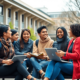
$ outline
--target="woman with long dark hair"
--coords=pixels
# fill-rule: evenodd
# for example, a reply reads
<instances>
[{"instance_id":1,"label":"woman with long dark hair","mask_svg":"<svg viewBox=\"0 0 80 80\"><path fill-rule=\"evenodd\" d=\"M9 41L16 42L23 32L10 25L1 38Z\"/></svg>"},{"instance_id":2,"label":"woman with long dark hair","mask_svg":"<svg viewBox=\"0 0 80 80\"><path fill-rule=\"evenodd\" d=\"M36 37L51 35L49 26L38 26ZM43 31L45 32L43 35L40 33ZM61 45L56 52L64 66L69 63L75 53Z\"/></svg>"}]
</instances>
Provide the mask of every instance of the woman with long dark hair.
<instances>
[{"instance_id":1,"label":"woman with long dark hair","mask_svg":"<svg viewBox=\"0 0 80 80\"><path fill-rule=\"evenodd\" d=\"M17 41L19 36L18 35L18 31L14 29L11 29L12 34L11 35L11 41L14 46L15 46L16 41Z\"/></svg>"},{"instance_id":2,"label":"woman with long dark hair","mask_svg":"<svg viewBox=\"0 0 80 80\"><path fill-rule=\"evenodd\" d=\"M57 48L57 50L61 50L66 51L67 49L68 44L70 40L67 35L67 32L65 28L63 27L58 27L56 31L56 40L53 44L53 48ZM46 70L46 72L45 77L46 77L51 80L51 78L55 64L56 62L52 60L52 62L51 60ZM59 77L58 76L58 78L59 78Z\"/></svg>"},{"instance_id":3,"label":"woman with long dark hair","mask_svg":"<svg viewBox=\"0 0 80 80\"><path fill-rule=\"evenodd\" d=\"M61 50L58 52L56 52L56 54L58 57L62 57L62 59L67 60L72 62L70 63L66 63L58 62L55 64L52 76L52 80L53 80L59 76L60 73L61 74L61 72L62 71L65 73L72 75L72 78L75 79L80 79L80 24L72 24L71 26L70 24L70 28L69 35L71 37L73 37L73 39L71 39L68 45L67 51L65 52ZM64 80L64 79L63 75L62 75L60 75L60 77L59 80L63 80ZM43 79L46 80L50 80L47 78ZM63 79L61 79L61 76L62 76L63 78Z\"/></svg>"},{"instance_id":4,"label":"woman with long dark hair","mask_svg":"<svg viewBox=\"0 0 80 80\"><path fill-rule=\"evenodd\" d=\"M11 31L9 26L5 25L1 25L0 28L0 76L5 76L13 74L17 72L18 73L15 79L16 80L23 80L23 78L26 78L30 80L36 80L36 79L32 77L26 69L22 66L21 62L18 61L14 62L10 59L15 55L13 54L15 54L13 46L10 39L11 37ZM8 64L4 66L3 64Z\"/></svg>"},{"instance_id":5,"label":"woman with long dark hair","mask_svg":"<svg viewBox=\"0 0 80 80\"><path fill-rule=\"evenodd\" d=\"M31 34L29 29L23 29L21 33L21 35L20 39L16 42L15 47L15 54L18 55L26 55L27 56L27 60L25 60L22 64L25 68L26 70L27 68L28 65L28 70L31 74L31 72L33 68L32 64L31 63L29 58L31 57L30 53L32 53L33 47L33 42L30 38Z\"/></svg>"}]
</instances>

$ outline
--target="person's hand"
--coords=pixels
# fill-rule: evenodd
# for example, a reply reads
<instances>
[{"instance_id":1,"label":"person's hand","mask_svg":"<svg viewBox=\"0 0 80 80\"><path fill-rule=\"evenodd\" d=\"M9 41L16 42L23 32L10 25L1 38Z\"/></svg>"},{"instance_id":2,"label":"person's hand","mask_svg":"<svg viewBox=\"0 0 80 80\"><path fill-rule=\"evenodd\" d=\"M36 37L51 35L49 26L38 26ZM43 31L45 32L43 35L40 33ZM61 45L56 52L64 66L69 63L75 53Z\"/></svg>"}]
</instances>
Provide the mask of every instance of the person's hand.
<instances>
[{"instance_id":1,"label":"person's hand","mask_svg":"<svg viewBox=\"0 0 80 80\"><path fill-rule=\"evenodd\" d=\"M42 59L47 59L47 56L43 55L41 55L37 58Z\"/></svg>"},{"instance_id":2,"label":"person's hand","mask_svg":"<svg viewBox=\"0 0 80 80\"><path fill-rule=\"evenodd\" d=\"M64 51L60 50L59 49L56 53L57 56L59 57L63 57L65 53Z\"/></svg>"},{"instance_id":3,"label":"person's hand","mask_svg":"<svg viewBox=\"0 0 80 80\"><path fill-rule=\"evenodd\" d=\"M31 53L30 52L23 54L25 55L29 58L31 58Z\"/></svg>"},{"instance_id":4,"label":"person's hand","mask_svg":"<svg viewBox=\"0 0 80 80\"><path fill-rule=\"evenodd\" d=\"M9 60L3 60L2 63L9 65L10 65L14 63L11 59L7 59Z\"/></svg>"}]
</instances>

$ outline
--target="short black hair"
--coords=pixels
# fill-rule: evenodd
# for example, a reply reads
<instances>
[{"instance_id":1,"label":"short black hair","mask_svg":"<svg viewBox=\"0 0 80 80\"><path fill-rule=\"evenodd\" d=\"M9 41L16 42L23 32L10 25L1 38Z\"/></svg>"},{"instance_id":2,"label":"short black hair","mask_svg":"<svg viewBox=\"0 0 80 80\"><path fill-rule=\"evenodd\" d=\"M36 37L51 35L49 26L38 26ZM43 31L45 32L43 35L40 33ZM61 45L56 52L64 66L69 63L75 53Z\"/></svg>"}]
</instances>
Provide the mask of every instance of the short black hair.
<instances>
[{"instance_id":1,"label":"short black hair","mask_svg":"<svg viewBox=\"0 0 80 80\"><path fill-rule=\"evenodd\" d=\"M13 29L11 29L12 35L11 33L12 36L18 32L17 30Z\"/></svg>"},{"instance_id":2,"label":"short black hair","mask_svg":"<svg viewBox=\"0 0 80 80\"><path fill-rule=\"evenodd\" d=\"M42 26L37 29L37 33L40 33L42 29L44 29L48 30L46 26Z\"/></svg>"},{"instance_id":3,"label":"short black hair","mask_svg":"<svg viewBox=\"0 0 80 80\"><path fill-rule=\"evenodd\" d=\"M75 35L77 37L79 37L80 35L80 24L73 24L69 26L71 27L70 28L74 36Z\"/></svg>"}]
</instances>

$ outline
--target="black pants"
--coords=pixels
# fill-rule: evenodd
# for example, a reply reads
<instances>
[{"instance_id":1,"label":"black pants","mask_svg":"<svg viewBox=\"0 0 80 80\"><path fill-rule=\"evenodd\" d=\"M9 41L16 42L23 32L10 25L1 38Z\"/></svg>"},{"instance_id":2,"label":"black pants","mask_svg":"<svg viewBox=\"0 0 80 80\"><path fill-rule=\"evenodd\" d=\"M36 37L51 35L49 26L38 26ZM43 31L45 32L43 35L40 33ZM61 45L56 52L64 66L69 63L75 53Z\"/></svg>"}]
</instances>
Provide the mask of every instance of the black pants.
<instances>
[{"instance_id":1,"label":"black pants","mask_svg":"<svg viewBox=\"0 0 80 80\"><path fill-rule=\"evenodd\" d=\"M23 80L23 78L26 78L29 74L29 72L22 66L21 62L17 61L15 62L11 65L3 66L2 64L0 67L0 76L7 76L8 74L8 76L12 74L16 73L16 77L15 80Z\"/></svg>"}]
</instances>

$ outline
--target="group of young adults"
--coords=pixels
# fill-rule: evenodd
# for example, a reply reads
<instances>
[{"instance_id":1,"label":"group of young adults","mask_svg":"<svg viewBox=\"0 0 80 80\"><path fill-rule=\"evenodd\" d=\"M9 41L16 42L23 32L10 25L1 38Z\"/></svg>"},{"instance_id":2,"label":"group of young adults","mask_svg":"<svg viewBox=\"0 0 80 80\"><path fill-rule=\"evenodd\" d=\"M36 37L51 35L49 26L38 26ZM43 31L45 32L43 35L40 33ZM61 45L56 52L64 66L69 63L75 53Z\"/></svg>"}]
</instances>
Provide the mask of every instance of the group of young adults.
<instances>
[{"instance_id":1,"label":"group of young adults","mask_svg":"<svg viewBox=\"0 0 80 80\"><path fill-rule=\"evenodd\" d=\"M80 77L80 24L72 24L71 26L70 24L69 35L69 37L68 36L68 34L65 28L63 27L58 27L56 31L56 41L52 40L48 35L47 27L46 26L42 26L37 29L37 32L40 38L34 41L30 39L31 34L29 29L23 29L21 33L20 39L18 39L18 32L14 29L10 30L10 27L7 25L1 25L0 28L0 76L14 75L15 73L15 80L23 80L23 78L25 78L29 80L37 80L37 78L40 78L44 80L53 80L55 79L60 80L64 80L63 72L64 73L71 75L73 79L79 79ZM70 63L65 63L59 62L52 60L50 60L45 50L45 48L57 48L58 52L56 52L56 54L57 56L62 58L63 59L72 62ZM26 59L22 62L17 61L13 62L11 59L14 55L26 55ZM30 54L38 54L42 53L44 54L38 57L34 56L34 57ZM7 66L2 65L4 64L7 64ZM70 39L71 36L72 37L71 41Z\"/></svg>"}]
</instances>

